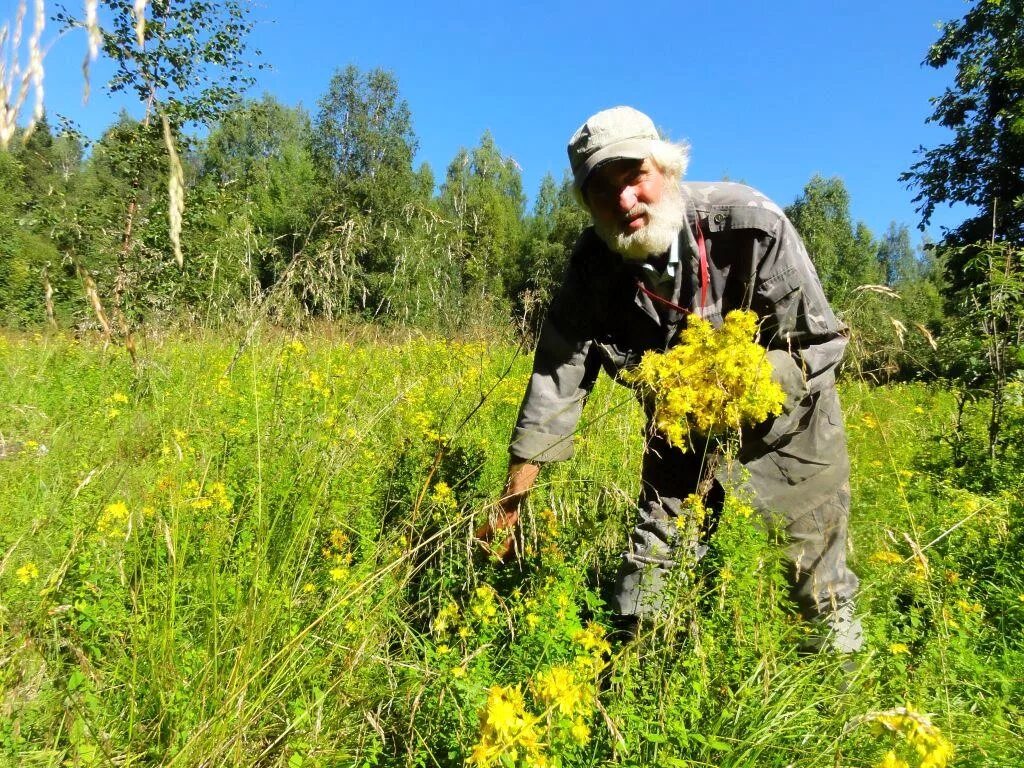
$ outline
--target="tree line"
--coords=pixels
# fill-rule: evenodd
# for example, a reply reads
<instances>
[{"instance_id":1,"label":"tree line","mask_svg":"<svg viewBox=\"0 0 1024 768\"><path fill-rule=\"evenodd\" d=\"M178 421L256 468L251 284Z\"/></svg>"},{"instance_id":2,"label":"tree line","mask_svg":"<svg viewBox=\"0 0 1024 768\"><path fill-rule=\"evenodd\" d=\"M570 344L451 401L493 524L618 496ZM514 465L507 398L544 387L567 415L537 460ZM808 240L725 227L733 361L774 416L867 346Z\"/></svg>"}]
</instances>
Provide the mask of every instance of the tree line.
<instances>
[{"instance_id":1,"label":"tree line","mask_svg":"<svg viewBox=\"0 0 1024 768\"><path fill-rule=\"evenodd\" d=\"M179 136L187 191L182 240L186 268L176 269L168 233L168 161L160 126L121 115L91 147L71 129L53 129L44 119L24 142L15 141L0 158L0 230L5 250L0 285L0 308L5 325L37 325L47 319L47 295L51 296L53 323L83 328L97 322L82 279L87 278L134 323L171 316L225 323L259 310L275 322L346 318L446 329L511 319L530 329L558 282L574 240L589 218L573 199L570 178L544 177L529 211L519 169L486 132L476 146L458 151L439 182L428 164L414 165L417 143L411 113L392 72L348 67L335 72L312 114L267 95L228 107L202 139ZM893 337L890 317L911 328L914 321L937 330L941 273L933 257L913 247L908 226L895 224L879 238L851 218L849 196L841 179L814 177L786 211L806 239L828 293L841 311L883 323L886 339ZM887 285L906 295L903 301L860 288ZM127 260L125 225L132 202L135 206Z\"/></svg>"},{"instance_id":2,"label":"tree line","mask_svg":"<svg viewBox=\"0 0 1024 768\"><path fill-rule=\"evenodd\" d=\"M145 322L189 321L218 324L263 318L276 323L301 323L313 318L357 320L447 330L512 322L527 333L535 328L588 214L574 202L569 178L544 177L529 211L519 168L488 133L456 154L439 180L427 164L415 165L417 141L410 110L391 71L348 66L335 72L312 112L283 104L270 95L244 101L240 96L252 82L244 41L249 28L245 5L233 2L213 8L200 0L149 4L143 28L126 0L104 0L114 23L98 31L103 51L118 64L108 89L135 94L146 109L141 121L123 114L91 145L69 125L51 126L45 119L0 154L0 323L11 326L99 327L126 336ZM829 297L852 328L851 367L878 378L952 375L983 382L995 366L1004 380L1017 370L1021 344L1019 250L1024 212L1024 33L1024 0L979 0L961 19L946 24L923 62L932 67L956 66L956 78L934 103L932 120L952 130L951 142L924 150L901 178L914 190L924 224L938 205L965 201L977 210L940 242L915 249L907 224L895 223L878 236L851 218L849 195L841 179L813 177L786 210L807 244ZM176 174L188 200L177 223L171 202ZM62 13L55 17L69 29L83 23ZM185 128L201 125L201 138Z\"/></svg>"}]
</instances>

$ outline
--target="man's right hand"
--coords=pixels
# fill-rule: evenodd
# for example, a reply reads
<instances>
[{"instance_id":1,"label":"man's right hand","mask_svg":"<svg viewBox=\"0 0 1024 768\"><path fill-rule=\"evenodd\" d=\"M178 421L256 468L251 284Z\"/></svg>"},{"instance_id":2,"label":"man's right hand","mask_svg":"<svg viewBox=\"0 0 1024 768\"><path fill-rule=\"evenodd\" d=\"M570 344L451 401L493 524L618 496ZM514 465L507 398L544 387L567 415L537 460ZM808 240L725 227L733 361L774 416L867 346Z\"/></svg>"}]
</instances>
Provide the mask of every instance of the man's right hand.
<instances>
[{"instance_id":1,"label":"man's right hand","mask_svg":"<svg viewBox=\"0 0 1024 768\"><path fill-rule=\"evenodd\" d=\"M519 507L533 486L539 473L540 465L532 462L513 460L510 464L504 492L498 503L496 513L474 532L474 536L488 553L504 564L520 556L517 533L520 517Z\"/></svg>"},{"instance_id":2,"label":"man's right hand","mask_svg":"<svg viewBox=\"0 0 1024 768\"><path fill-rule=\"evenodd\" d=\"M487 553L503 564L510 562L519 556L517 529L520 515L517 509L508 512L502 511L475 530L474 535L476 539Z\"/></svg>"}]
</instances>

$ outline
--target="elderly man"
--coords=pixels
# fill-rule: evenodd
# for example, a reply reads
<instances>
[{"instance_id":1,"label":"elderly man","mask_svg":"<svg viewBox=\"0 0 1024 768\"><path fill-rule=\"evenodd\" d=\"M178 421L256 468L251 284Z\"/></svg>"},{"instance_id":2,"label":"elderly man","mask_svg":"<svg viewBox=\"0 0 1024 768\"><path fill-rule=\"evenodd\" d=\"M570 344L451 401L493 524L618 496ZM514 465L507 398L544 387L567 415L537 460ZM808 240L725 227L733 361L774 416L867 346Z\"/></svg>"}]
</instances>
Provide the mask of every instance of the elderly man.
<instances>
[{"instance_id":1,"label":"elderly man","mask_svg":"<svg viewBox=\"0 0 1024 768\"><path fill-rule=\"evenodd\" d=\"M762 319L761 336L776 379L788 394L783 414L744 433L737 460L719 470L707 496L710 508L721 507L725 485L741 486L767 521L785 530L789 584L798 609L815 627L813 646L848 653L860 648L863 637L852 607L858 581L846 564L850 466L834 375L846 345L845 329L832 312L800 238L781 210L759 192L740 184L681 182L688 161L688 147L661 140L650 118L626 106L595 113L571 138L568 149L576 192L594 220L578 239L562 286L550 308L538 342L533 371L511 442L508 479L498 515L477 533L485 540L517 524L520 507L544 463L572 457L572 440L586 397L602 367L612 376L636 364L644 352L672 347L691 312L718 326L728 311L748 307ZM657 615L667 597L666 587L684 549L699 558L706 548L700 540L680 541L676 520L684 498L699 489L703 455L671 446L648 426L637 521L614 584L610 605L626 627ZM511 536L493 548L501 558L511 554L516 539Z\"/></svg>"}]
</instances>

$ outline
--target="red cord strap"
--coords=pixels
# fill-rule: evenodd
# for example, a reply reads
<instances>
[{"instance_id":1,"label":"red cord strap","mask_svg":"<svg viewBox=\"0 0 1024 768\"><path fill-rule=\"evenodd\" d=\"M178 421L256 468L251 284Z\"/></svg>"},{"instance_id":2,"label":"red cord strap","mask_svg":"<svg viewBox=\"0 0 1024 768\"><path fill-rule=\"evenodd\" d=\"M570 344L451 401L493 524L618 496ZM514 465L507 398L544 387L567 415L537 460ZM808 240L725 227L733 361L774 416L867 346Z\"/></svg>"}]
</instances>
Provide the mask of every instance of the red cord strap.
<instances>
[{"instance_id":1,"label":"red cord strap","mask_svg":"<svg viewBox=\"0 0 1024 768\"><path fill-rule=\"evenodd\" d=\"M710 280L705 239L700 225L699 216L695 219L696 237L698 247L700 270L700 316L703 317L706 306L708 286ZM688 314L692 311L661 296L647 287L640 278L635 281L639 290L651 299L668 307L681 314Z\"/></svg>"}]
</instances>

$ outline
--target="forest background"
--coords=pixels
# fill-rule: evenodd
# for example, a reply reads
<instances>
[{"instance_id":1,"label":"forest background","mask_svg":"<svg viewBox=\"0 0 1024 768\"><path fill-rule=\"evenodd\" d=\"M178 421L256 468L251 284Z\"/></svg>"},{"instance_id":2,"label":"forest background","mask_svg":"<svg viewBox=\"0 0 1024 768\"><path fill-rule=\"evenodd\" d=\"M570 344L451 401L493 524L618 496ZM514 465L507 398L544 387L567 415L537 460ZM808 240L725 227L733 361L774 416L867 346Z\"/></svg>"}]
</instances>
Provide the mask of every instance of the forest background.
<instances>
[{"instance_id":1,"label":"forest background","mask_svg":"<svg viewBox=\"0 0 1024 768\"><path fill-rule=\"evenodd\" d=\"M599 389L590 461L555 471L531 521L540 553L517 582L459 551L502 479L505 442L528 365L520 353L529 347L587 215L573 200L568 176L545 175L528 206L521 168L488 133L454 156L441 176L416 159L418 137L397 77L387 69L340 66L310 110L249 92L263 61L248 45L253 16L246 2L104 0L78 9L53 8L53 26L81 37L87 72L105 59L113 72L105 88L136 103L92 140L68 120L45 114L38 2L2 38L3 121L0 129L0 315L6 371L0 437L0 473L14 491L0 566L4 659L3 744L14 763L347 764L460 764L485 737L494 688L530 679L534 706L543 708L538 661L570 663L601 647L599 599L583 576L615 559L636 472L620 451L636 434L636 412ZM883 651L860 699L822 690L829 677L787 655L795 628L785 618L773 548L739 521L723 532L715 566L730 577L680 590L677 622L695 645L685 662L650 647L622 657L611 698L573 677L574 705L545 711L548 744L565 765L684 760L705 764L873 764L904 759L856 727L874 720L916 748L911 734L931 733L904 704L939 710L967 765L1010 765L1019 748L1024 575L1019 563L1024 467L1024 278L1024 2L980 0L940 28L923 64L953 72L929 119L946 132L908 159L902 177L925 224L950 203L963 217L918 246L904 221L876 234L852 218L850 195L842 178L813 176L786 207L852 340L842 374L863 523L857 532L873 648ZM480 764L540 760L525 744L529 716L520 712L519 730ZM580 531L604 531L578 551ZM642 693L658 671L661 696Z\"/></svg>"}]
</instances>

